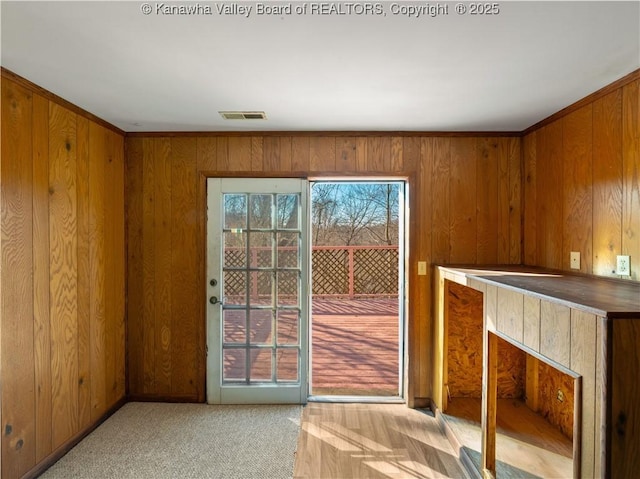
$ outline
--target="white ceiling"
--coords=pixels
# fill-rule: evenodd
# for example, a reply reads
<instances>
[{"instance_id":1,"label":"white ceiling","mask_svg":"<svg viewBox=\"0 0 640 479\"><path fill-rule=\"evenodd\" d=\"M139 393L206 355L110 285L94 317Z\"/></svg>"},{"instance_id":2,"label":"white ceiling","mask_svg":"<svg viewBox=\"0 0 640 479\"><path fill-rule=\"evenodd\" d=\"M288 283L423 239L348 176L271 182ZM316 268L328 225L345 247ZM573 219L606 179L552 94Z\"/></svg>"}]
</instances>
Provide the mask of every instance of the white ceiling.
<instances>
[{"instance_id":1,"label":"white ceiling","mask_svg":"<svg viewBox=\"0 0 640 479\"><path fill-rule=\"evenodd\" d=\"M256 15L256 2L236 3L253 7L250 17L217 14L217 6L236 2L199 2L212 9L213 15L186 16L157 14L156 9L162 2L149 1L154 11L149 15L141 14L141 1L97 2L16 2L1 2L1 65L127 131L361 130L372 131L520 131L640 67L640 1L499 2L499 15L458 15L453 2L439 2L449 7L448 15L414 18L392 13L390 5L422 5L426 2L381 2L384 15ZM269 120L231 121L221 119L218 110L265 110ZM175 5L196 5L186 0ZM286 5L290 1L264 3Z\"/></svg>"}]
</instances>

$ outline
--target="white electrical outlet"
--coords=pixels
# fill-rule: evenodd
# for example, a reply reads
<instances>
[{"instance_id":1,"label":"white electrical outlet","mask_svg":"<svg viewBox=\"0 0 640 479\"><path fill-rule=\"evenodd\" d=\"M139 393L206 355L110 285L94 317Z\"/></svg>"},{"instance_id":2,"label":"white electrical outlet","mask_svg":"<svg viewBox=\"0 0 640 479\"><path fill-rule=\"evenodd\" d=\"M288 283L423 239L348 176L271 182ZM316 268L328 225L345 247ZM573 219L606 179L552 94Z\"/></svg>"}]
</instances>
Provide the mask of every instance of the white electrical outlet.
<instances>
[{"instance_id":1,"label":"white electrical outlet","mask_svg":"<svg viewBox=\"0 0 640 479\"><path fill-rule=\"evenodd\" d=\"M579 270L580 268L580 252L570 252L570 265L571 269Z\"/></svg>"},{"instance_id":2,"label":"white electrical outlet","mask_svg":"<svg viewBox=\"0 0 640 479\"><path fill-rule=\"evenodd\" d=\"M419 261L418 264L418 275L426 275L427 273L427 263L424 261Z\"/></svg>"},{"instance_id":3,"label":"white electrical outlet","mask_svg":"<svg viewBox=\"0 0 640 479\"><path fill-rule=\"evenodd\" d=\"M616 274L623 276L630 276L630 256L626 255L618 255L616 265Z\"/></svg>"}]
</instances>

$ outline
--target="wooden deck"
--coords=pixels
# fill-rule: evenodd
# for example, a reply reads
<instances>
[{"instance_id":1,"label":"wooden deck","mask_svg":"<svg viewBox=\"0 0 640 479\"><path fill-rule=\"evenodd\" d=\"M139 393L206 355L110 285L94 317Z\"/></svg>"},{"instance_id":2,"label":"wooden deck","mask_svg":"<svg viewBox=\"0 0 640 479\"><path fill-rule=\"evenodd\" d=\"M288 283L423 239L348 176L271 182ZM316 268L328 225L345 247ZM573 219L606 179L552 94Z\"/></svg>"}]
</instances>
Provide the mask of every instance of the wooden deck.
<instances>
[{"instance_id":1,"label":"wooden deck","mask_svg":"<svg viewBox=\"0 0 640 479\"><path fill-rule=\"evenodd\" d=\"M312 313L312 339L311 352L312 358L311 395L395 396L399 395L399 352L398 305L396 299L376 299L352 300L314 299Z\"/></svg>"}]
</instances>

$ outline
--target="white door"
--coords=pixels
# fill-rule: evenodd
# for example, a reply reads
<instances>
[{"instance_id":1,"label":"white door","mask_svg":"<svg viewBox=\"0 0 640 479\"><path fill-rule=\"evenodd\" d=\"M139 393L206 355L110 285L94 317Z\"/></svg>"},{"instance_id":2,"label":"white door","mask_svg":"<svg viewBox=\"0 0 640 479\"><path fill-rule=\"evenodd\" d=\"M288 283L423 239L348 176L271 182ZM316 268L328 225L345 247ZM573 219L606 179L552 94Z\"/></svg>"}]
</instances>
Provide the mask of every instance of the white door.
<instances>
[{"instance_id":1,"label":"white door","mask_svg":"<svg viewBox=\"0 0 640 479\"><path fill-rule=\"evenodd\" d=\"M307 182L299 179L207 179L208 211L207 232L207 401L211 404L305 403L307 398L308 286Z\"/></svg>"}]
</instances>

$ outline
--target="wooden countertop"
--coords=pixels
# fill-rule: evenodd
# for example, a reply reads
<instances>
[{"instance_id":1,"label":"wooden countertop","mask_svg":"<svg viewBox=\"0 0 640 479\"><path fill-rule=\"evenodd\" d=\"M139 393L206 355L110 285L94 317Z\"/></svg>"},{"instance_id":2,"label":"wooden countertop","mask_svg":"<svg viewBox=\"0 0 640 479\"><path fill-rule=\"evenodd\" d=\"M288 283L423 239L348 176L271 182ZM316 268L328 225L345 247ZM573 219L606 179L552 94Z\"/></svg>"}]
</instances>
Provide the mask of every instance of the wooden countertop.
<instances>
[{"instance_id":1,"label":"wooden countertop","mask_svg":"<svg viewBox=\"0 0 640 479\"><path fill-rule=\"evenodd\" d=\"M580 309L609 319L624 318L640 318L640 283L595 276L582 275L533 267L513 265L470 266L466 265L437 266L441 270L463 275L485 283L503 287L547 300L560 303L575 309Z\"/></svg>"}]
</instances>

